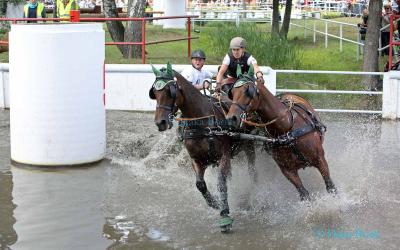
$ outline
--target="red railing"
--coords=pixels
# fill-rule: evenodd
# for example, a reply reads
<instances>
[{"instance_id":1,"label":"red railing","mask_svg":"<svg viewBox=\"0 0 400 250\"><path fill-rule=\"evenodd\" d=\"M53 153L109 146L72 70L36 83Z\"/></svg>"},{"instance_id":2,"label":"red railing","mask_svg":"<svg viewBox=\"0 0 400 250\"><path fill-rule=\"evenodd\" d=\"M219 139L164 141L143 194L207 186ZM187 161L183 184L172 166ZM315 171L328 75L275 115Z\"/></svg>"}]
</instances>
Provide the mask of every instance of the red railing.
<instances>
[{"instance_id":1,"label":"red railing","mask_svg":"<svg viewBox=\"0 0 400 250\"><path fill-rule=\"evenodd\" d=\"M146 57L145 52L146 45L178 41L187 40L188 56L190 58L191 48L191 39L196 39L199 37L191 37L191 18L199 17L194 15L180 16L157 17L135 18L109 18L87 17L80 17L79 11L75 12L71 11L71 18L68 19L64 18L0 18L0 21L9 21L16 25L17 22L36 21L54 21L58 22L62 21L79 22L95 22L118 21L141 21L141 26L142 38L141 42L106 42L105 45L141 45L142 49L142 55L141 55L143 65L146 61ZM171 39L158 41L146 42L146 21L160 20L167 19L178 19L181 18L187 18L187 37L183 38ZM0 44L8 44L8 41L0 41Z\"/></svg>"}]
</instances>

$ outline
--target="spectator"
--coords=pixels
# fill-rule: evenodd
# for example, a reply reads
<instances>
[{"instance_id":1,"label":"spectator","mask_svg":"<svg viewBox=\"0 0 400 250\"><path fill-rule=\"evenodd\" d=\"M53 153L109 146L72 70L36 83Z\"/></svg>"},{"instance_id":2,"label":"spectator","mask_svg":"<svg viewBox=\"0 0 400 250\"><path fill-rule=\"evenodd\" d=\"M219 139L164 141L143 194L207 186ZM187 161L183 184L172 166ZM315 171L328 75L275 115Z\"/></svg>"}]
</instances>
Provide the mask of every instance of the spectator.
<instances>
[{"instance_id":1,"label":"spectator","mask_svg":"<svg viewBox=\"0 0 400 250\"><path fill-rule=\"evenodd\" d=\"M391 3L385 3L384 6L384 11L382 14L382 27L389 25L389 26L381 31L381 47L384 47L388 45L390 40L390 16L392 13L392 8L390 4ZM382 51L382 56L385 55L389 55L389 48L387 48Z\"/></svg>"},{"instance_id":2,"label":"spectator","mask_svg":"<svg viewBox=\"0 0 400 250\"><path fill-rule=\"evenodd\" d=\"M208 89L211 81L212 76L211 72L203 68L206 58L204 51L200 50L196 50L191 53L191 59L192 67L188 68L183 71L182 71L181 75L194 85L195 88L199 90L206 89Z\"/></svg>"},{"instance_id":3,"label":"spectator","mask_svg":"<svg viewBox=\"0 0 400 250\"><path fill-rule=\"evenodd\" d=\"M56 14L58 18L70 18L70 11L73 10L78 10L79 8L78 4L74 1L76 0L57 0L57 7Z\"/></svg>"},{"instance_id":4,"label":"spectator","mask_svg":"<svg viewBox=\"0 0 400 250\"><path fill-rule=\"evenodd\" d=\"M152 12L153 10L151 6L148 1L146 1L145 6L145 17L153 17L153 13Z\"/></svg>"},{"instance_id":5,"label":"spectator","mask_svg":"<svg viewBox=\"0 0 400 250\"><path fill-rule=\"evenodd\" d=\"M23 17L26 18L46 18L46 16L45 7L43 3L39 2L36 1L38 0L30 0L24 7L24 13ZM35 23L38 21L28 21L28 23Z\"/></svg>"},{"instance_id":6,"label":"spectator","mask_svg":"<svg viewBox=\"0 0 400 250\"><path fill-rule=\"evenodd\" d=\"M363 42L365 39L367 29L368 17L369 14L368 9L364 9L363 12L361 19L362 17L362 22L358 24L359 30L359 32L361 36L361 41Z\"/></svg>"}]
</instances>

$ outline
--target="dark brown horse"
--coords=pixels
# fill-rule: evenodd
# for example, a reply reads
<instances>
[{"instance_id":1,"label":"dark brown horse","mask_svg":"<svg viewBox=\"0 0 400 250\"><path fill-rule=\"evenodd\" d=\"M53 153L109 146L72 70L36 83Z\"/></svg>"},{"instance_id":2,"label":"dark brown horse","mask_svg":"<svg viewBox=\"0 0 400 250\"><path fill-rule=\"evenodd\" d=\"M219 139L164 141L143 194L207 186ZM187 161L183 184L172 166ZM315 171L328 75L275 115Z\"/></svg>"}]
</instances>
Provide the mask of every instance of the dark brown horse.
<instances>
[{"instance_id":1,"label":"dark brown horse","mask_svg":"<svg viewBox=\"0 0 400 250\"><path fill-rule=\"evenodd\" d=\"M231 120L233 124L237 127L246 122L246 113L256 111L263 123L258 125L265 127L265 128L270 137L275 139L275 142L269 145L273 157L284 175L297 189L300 195L301 200L305 199L309 200L309 194L303 185L298 173L298 169L308 166L313 166L317 168L321 174L325 182L326 188L329 193L337 193L336 189L331 179L327 162L324 156L324 150L322 146L324 133L326 128L321 122L317 113L306 100L298 96L290 94L283 95L280 100L276 97L262 84L256 84L246 78L239 78L229 93L233 103L226 118Z\"/></svg>"},{"instance_id":2,"label":"dark brown horse","mask_svg":"<svg viewBox=\"0 0 400 250\"><path fill-rule=\"evenodd\" d=\"M185 126L184 135L184 144L192 160L192 167L196 174L196 186L203 196L209 206L215 209L220 209L220 213L221 217L219 223L222 231L229 230L233 221L229 216L229 210L227 188L227 178L230 176L231 166L230 160L233 153L232 148L238 145L231 138L225 135L216 135L210 131L219 132L225 121L225 114L218 102L211 98L203 95L183 77L178 73L172 70L171 64L167 64L167 69L163 71L159 71L153 67L153 71L156 75L156 79L149 93L150 98L157 100L157 106L155 114L155 122L159 130L162 131L172 127L171 118L179 108L181 110L183 119L181 123ZM213 196L208 190L204 177L205 170L209 164L219 164L218 185L219 199ZM254 181L256 179L255 164L255 156L254 145L251 141L244 143L239 143L244 148L249 162L248 167Z\"/></svg>"}]
</instances>

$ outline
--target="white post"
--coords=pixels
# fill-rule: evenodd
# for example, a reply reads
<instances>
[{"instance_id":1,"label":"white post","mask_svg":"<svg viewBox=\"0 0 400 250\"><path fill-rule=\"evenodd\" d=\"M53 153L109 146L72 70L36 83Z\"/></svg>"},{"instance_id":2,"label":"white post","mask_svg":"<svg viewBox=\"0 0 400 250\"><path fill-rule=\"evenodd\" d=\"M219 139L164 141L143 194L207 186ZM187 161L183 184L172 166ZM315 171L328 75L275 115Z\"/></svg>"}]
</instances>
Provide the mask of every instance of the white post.
<instances>
[{"instance_id":1,"label":"white post","mask_svg":"<svg viewBox=\"0 0 400 250\"><path fill-rule=\"evenodd\" d=\"M261 67L261 71L262 71L264 75L265 85L268 89L273 95L276 95L276 71L274 70L270 67Z\"/></svg>"},{"instance_id":2,"label":"white post","mask_svg":"<svg viewBox=\"0 0 400 250\"><path fill-rule=\"evenodd\" d=\"M185 0L165 0L164 3L164 10L165 16L181 16L186 15L185 4ZM186 28L185 24L186 22L186 18L180 18L178 19L165 19L164 21L163 28L165 29L169 28L184 29Z\"/></svg>"},{"instance_id":3,"label":"white post","mask_svg":"<svg viewBox=\"0 0 400 250\"><path fill-rule=\"evenodd\" d=\"M343 26L344 25L340 24L340 52L344 51L343 50L343 39L342 41L343 37Z\"/></svg>"},{"instance_id":4,"label":"white post","mask_svg":"<svg viewBox=\"0 0 400 250\"><path fill-rule=\"evenodd\" d=\"M273 21L273 13L271 12L270 11L268 15L270 15L270 23L272 27Z\"/></svg>"},{"instance_id":5,"label":"white post","mask_svg":"<svg viewBox=\"0 0 400 250\"><path fill-rule=\"evenodd\" d=\"M306 14L304 14L303 18L304 16L304 37L306 40L307 34L306 19Z\"/></svg>"},{"instance_id":6,"label":"white post","mask_svg":"<svg viewBox=\"0 0 400 250\"><path fill-rule=\"evenodd\" d=\"M399 90L400 82L400 71L390 71L385 73L384 74L383 84L382 109L382 117L389 119L395 119L400 117L399 100L400 88Z\"/></svg>"},{"instance_id":7,"label":"white post","mask_svg":"<svg viewBox=\"0 0 400 250\"><path fill-rule=\"evenodd\" d=\"M1 68L0 75L0 108L6 108L5 97L5 86L3 76L3 71Z\"/></svg>"},{"instance_id":8,"label":"white post","mask_svg":"<svg viewBox=\"0 0 400 250\"><path fill-rule=\"evenodd\" d=\"M326 19L325 22L325 48L328 48L328 23Z\"/></svg>"},{"instance_id":9,"label":"white post","mask_svg":"<svg viewBox=\"0 0 400 250\"><path fill-rule=\"evenodd\" d=\"M236 19L235 20L237 29L240 25L239 11L240 10L236 9Z\"/></svg>"},{"instance_id":10,"label":"white post","mask_svg":"<svg viewBox=\"0 0 400 250\"><path fill-rule=\"evenodd\" d=\"M357 45L357 61L359 61L360 57L361 50L360 46L361 48L360 41L361 43L360 34L358 31L357 40L358 44Z\"/></svg>"},{"instance_id":11,"label":"white post","mask_svg":"<svg viewBox=\"0 0 400 250\"><path fill-rule=\"evenodd\" d=\"M314 18L313 29L313 42L316 43L316 21Z\"/></svg>"}]
</instances>

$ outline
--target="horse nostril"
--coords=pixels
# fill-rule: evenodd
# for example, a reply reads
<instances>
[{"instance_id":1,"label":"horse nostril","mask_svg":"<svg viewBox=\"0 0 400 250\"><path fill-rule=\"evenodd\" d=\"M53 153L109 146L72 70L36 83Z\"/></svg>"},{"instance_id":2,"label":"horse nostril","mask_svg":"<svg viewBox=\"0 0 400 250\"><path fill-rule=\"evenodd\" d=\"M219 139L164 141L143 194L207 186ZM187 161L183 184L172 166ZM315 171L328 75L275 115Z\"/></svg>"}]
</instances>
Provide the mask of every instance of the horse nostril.
<instances>
[{"instance_id":1,"label":"horse nostril","mask_svg":"<svg viewBox=\"0 0 400 250\"><path fill-rule=\"evenodd\" d=\"M166 120L158 120L160 121L156 121L156 124L157 126L166 125Z\"/></svg>"}]
</instances>

